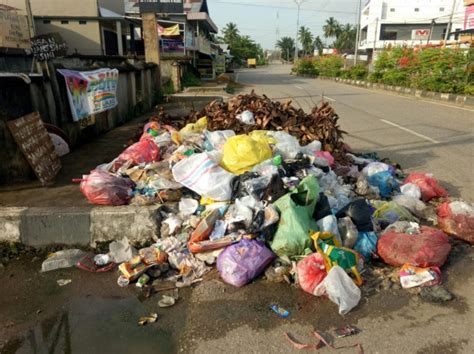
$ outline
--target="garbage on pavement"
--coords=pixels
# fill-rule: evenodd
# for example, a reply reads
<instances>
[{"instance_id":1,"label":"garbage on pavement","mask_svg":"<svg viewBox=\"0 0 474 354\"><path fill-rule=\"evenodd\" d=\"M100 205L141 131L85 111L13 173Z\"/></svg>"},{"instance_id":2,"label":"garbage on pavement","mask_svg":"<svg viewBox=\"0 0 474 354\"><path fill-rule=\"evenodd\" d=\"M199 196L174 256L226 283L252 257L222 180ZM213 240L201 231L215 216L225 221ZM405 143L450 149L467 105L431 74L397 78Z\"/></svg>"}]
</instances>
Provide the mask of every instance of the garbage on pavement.
<instances>
[{"instance_id":1,"label":"garbage on pavement","mask_svg":"<svg viewBox=\"0 0 474 354\"><path fill-rule=\"evenodd\" d=\"M182 117L171 117L163 109L146 125L142 136L111 163L99 166L81 181L81 190L91 203L103 205L160 205L161 228L158 241L136 251L126 238L112 242L107 253L88 258L93 271L118 264L118 286L125 287L136 283L139 291L160 291L192 286L205 280L208 273L216 266L222 281L237 287L244 286L264 274L268 282L277 281L296 282L301 289L313 295L327 297L339 306L339 314L345 314L358 306L369 271L383 262L398 269L403 287L422 286L438 286L440 271L451 250L450 239L445 233L473 243L472 204L446 200L447 192L432 175L412 172L407 178L399 166L387 160L380 161L376 153L361 155L350 152L344 142L337 115L328 103L322 103L308 114L288 103L275 102L252 92L248 95L239 95L226 102L213 101L201 111ZM85 255L69 249L70 255L57 254L43 262L43 271L72 266ZM425 215L426 210L438 206L439 230ZM161 298L159 307L174 306L176 298L170 295ZM279 316L286 317L292 309L285 310L276 305L271 307Z\"/></svg>"}]
</instances>

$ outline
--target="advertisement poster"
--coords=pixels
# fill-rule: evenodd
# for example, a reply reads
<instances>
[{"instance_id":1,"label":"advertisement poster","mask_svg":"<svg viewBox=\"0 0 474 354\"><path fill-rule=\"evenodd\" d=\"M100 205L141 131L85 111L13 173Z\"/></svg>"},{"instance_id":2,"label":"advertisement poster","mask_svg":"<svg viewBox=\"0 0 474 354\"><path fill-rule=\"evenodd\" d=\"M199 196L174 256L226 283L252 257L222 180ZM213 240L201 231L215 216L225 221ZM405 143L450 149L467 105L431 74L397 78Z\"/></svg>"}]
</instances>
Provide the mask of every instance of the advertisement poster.
<instances>
[{"instance_id":1,"label":"advertisement poster","mask_svg":"<svg viewBox=\"0 0 474 354\"><path fill-rule=\"evenodd\" d=\"M77 122L90 116L91 115L106 111L115 108L118 104L116 95L118 83L119 73L117 69L112 69L105 68L93 71L83 72L68 70L58 70L65 78L67 89L73 120Z\"/></svg>"}]
</instances>

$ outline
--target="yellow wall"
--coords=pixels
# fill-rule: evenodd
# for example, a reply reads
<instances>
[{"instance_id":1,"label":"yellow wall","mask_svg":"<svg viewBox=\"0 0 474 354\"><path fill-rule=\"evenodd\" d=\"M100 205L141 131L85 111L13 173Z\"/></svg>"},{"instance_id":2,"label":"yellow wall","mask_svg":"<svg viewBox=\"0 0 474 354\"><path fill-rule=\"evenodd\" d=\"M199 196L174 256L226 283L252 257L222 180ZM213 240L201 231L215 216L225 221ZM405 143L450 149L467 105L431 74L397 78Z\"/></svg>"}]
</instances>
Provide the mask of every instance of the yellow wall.
<instances>
[{"instance_id":1,"label":"yellow wall","mask_svg":"<svg viewBox=\"0 0 474 354\"><path fill-rule=\"evenodd\" d=\"M25 0L0 0L0 4L5 5L7 5L16 8L20 10L18 13L19 14L26 15L26 4Z\"/></svg>"},{"instance_id":2,"label":"yellow wall","mask_svg":"<svg viewBox=\"0 0 474 354\"><path fill-rule=\"evenodd\" d=\"M87 24L83 25L79 24L79 21L69 20L69 24L61 24L61 21L51 20L51 24L45 24L43 20L36 19L35 22L37 34L45 34L55 32L59 33L68 45L68 54L72 54L76 53L87 55L102 55L100 28L98 21L87 21Z\"/></svg>"},{"instance_id":3,"label":"yellow wall","mask_svg":"<svg viewBox=\"0 0 474 354\"><path fill-rule=\"evenodd\" d=\"M33 14L35 16L86 16L97 17L98 13L97 0L30 0Z\"/></svg>"}]
</instances>

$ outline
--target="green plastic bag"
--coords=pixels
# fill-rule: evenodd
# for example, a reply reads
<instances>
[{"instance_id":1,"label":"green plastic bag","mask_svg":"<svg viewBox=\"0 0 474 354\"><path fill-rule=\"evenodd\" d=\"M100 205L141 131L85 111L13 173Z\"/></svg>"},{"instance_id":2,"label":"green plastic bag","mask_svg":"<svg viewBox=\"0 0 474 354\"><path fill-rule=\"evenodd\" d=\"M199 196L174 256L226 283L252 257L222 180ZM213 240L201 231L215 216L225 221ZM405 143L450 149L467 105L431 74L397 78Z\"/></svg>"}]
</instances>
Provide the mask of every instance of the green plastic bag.
<instances>
[{"instance_id":1,"label":"green plastic bag","mask_svg":"<svg viewBox=\"0 0 474 354\"><path fill-rule=\"evenodd\" d=\"M283 196L273 204L280 213L280 219L279 224L271 245L272 250L280 257L285 256L291 257L304 255L311 246L311 234L319 230L316 222L312 217L319 195L320 188L316 177L309 176L303 179L296 190Z\"/></svg>"},{"instance_id":2,"label":"green plastic bag","mask_svg":"<svg viewBox=\"0 0 474 354\"><path fill-rule=\"evenodd\" d=\"M400 221L417 222L418 220L409 210L403 207L392 201L388 202L382 201L371 201L371 203L376 209L373 215L376 221L381 222L387 224L391 224Z\"/></svg>"}]
</instances>

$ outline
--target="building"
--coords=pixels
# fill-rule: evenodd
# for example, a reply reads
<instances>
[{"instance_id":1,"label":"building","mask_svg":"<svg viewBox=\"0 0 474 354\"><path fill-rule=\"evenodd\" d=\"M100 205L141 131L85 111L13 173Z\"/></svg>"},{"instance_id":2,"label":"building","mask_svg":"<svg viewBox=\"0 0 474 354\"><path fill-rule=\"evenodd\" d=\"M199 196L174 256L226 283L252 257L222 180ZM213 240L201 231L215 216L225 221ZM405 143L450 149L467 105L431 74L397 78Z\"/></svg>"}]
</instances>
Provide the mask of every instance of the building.
<instances>
[{"instance_id":1,"label":"building","mask_svg":"<svg viewBox=\"0 0 474 354\"><path fill-rule=\"evenodd\" d=\"M439 44L444 40L446 31L452 32L466 30L466 19L468 7L466 4L474 2L470 0L367 0L362 6L360 23L361 29L359 48L370 52L391 45L398 45L413 46L430 44L435 45ZM448 25L454 3L454 9L451 28L448 30ZM455 40L458 36L451 34L448 39Z\"/></svg>"},{"instance_id":2,"label":"building","mask_svg":"<svg viewBox=\"0 0 474 354\"><path fill-rule=\"evenodd\" d=\"M134 25L125 18L125 4L123 0L80 0L80 4L75 0L29 0L34 20L37 35L52 33L59 33L68 46L68 54L97 55L125 55L129 49L126 45L126 35Z\"/></svg>"}]
</instances>

